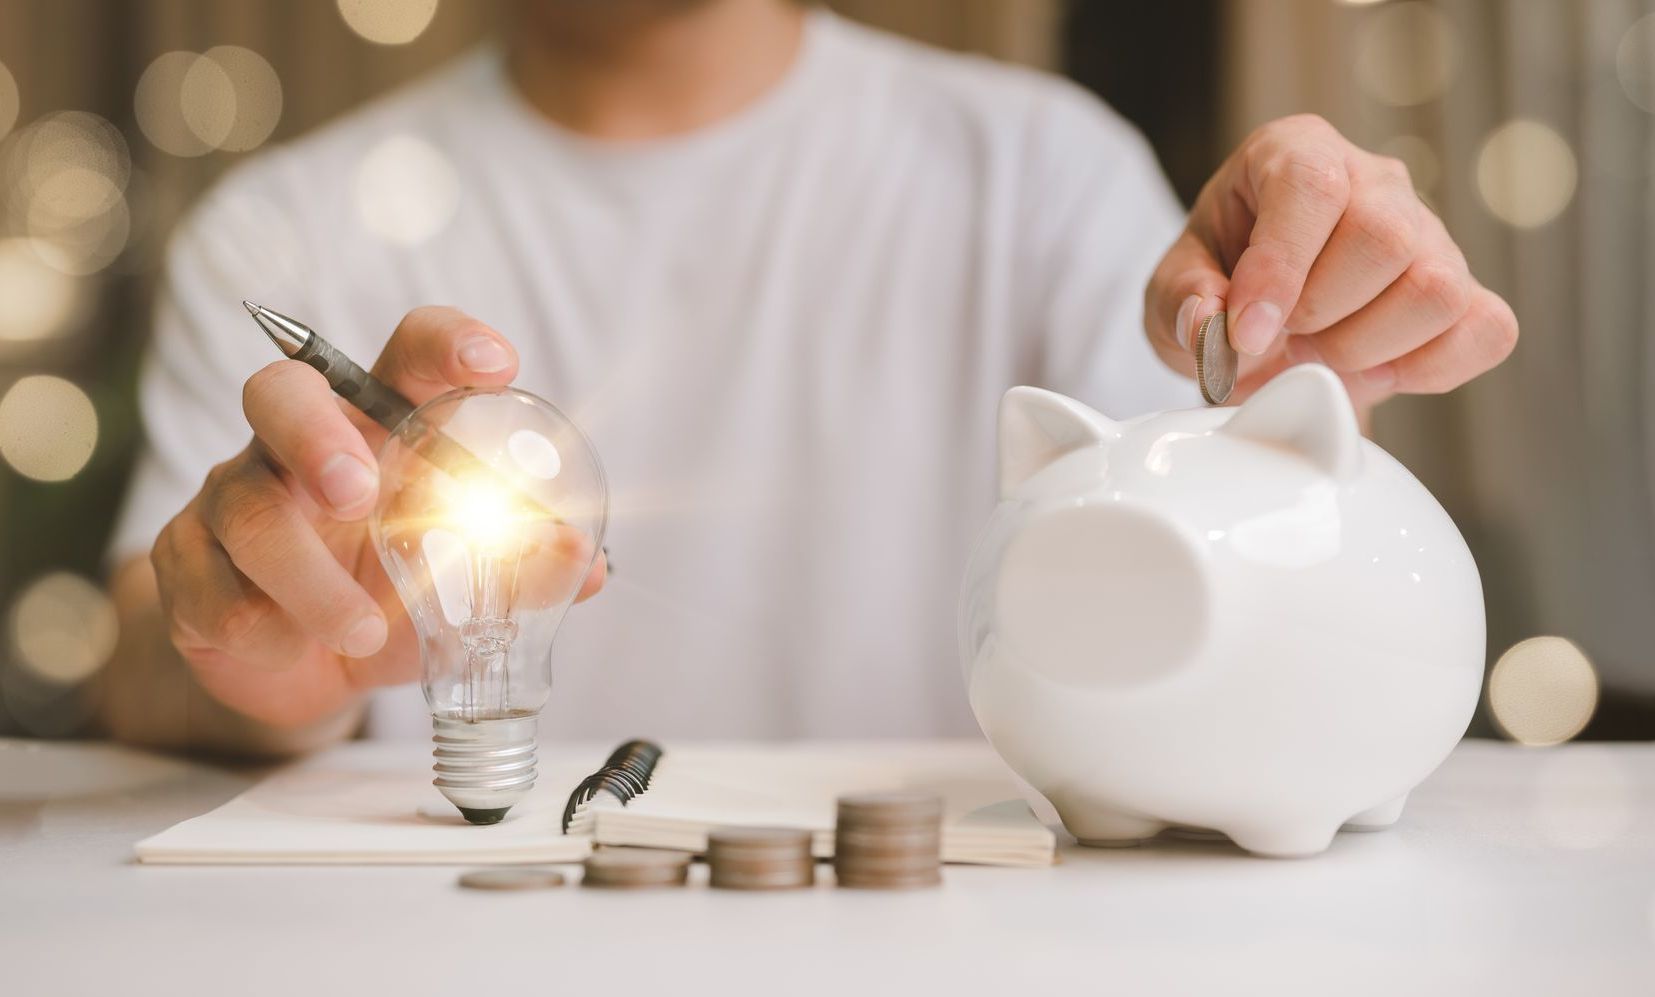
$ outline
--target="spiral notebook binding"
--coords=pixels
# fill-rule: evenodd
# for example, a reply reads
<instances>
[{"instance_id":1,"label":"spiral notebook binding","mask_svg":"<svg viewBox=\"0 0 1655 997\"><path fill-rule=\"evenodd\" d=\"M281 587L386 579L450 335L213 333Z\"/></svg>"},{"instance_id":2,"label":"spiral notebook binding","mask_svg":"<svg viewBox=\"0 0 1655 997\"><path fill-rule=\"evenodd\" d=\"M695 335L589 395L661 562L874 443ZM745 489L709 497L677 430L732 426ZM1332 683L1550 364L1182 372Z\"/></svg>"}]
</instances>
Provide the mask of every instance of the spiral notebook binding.
<instances>
[{"instance_id":1,"label":"spiral notebook binding","mask_svg":"<svg viewBox=\"0 0 1655 997\"><path fill-rule=\"evenodd\" d=\"M618 798L623 806L637 795L647 790L663 751L659 746L646 740L634 739L623 743L610 754L604 766L581 781L569 796L562 818L562 831L567 832L579 808L591 800L600 792L607 792Z\"/></svg>"}]
</instances>

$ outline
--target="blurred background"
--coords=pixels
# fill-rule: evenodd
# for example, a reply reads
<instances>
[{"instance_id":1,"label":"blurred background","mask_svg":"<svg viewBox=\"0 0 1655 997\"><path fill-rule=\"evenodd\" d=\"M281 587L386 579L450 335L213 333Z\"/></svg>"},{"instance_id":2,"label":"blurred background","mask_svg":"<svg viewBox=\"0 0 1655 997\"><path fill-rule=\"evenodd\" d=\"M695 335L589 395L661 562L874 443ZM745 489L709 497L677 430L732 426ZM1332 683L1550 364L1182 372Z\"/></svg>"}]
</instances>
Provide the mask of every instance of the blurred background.
<instances>
[{"instance_id":1,"label":"blurred background","mask_svg":"<svg viewBox=\"0 0 1655 997\"><path fill-rule=\"evenodd\" d=\"M1655 7L1644 0L1164 0L1150 4L1079 0L833 0L839 13L937 44L1063 72L1098 93L1145 131L1186 203L1228 150L1263 120L1304 110L1323 114L1356 142L1406 160L1422 197L1443 216L1481 280L1512 302L1524 330L1518 352L1500 370L1446 397L1396 399L1381 409L1374 432L1448 507L1478 556L1489 605L1489 690L1474 731L1543 745L1576 737L1655 738L1655 661L1646 634L1655 601L1655 360L1648 335L1655 299L1651 182L1655 161ZM134 391L161 256L174 223L223 170L264 146L298 135L488 38L497 17L495 4L473 0L0 0L0 735L85 736L102 667L117 640L115 614L101 591L102 553L139 440Z\"/></svg>"}]
</instances>

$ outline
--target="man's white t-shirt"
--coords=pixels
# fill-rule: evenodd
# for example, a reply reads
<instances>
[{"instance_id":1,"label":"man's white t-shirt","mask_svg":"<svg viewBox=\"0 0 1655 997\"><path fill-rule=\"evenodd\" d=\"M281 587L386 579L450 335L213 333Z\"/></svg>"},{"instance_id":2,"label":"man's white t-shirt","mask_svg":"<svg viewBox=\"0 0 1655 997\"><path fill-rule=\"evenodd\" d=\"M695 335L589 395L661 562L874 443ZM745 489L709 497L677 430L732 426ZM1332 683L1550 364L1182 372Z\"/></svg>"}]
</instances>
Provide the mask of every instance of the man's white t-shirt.
<instances>
[{"instance_id":1,"label":"man's white t-shirt","mask_svg":"<svg viewBox=\"0 0 1655 997\"><path fill-rule=\"evenodd\" d=\"M488 50L239 168L205 198L176 236L141 397L149 441L113 545L114 558L138 555L199 487L208 469L246 445L240 383L277 357L239 304L248 297L305 321L367 367L405 311L419 304L453 304L503 332L521 353L519 386L550 399L586 428L603 458L613 493L608 545L616 571L602 595L571 610L554 650L554 690L542 724L546 737L924 736L972 731L955 638L956 597L970 546L995 501L995 411L1002 392L1024 382L1069 393L1117 417L1196 403L1195 389L1156 360L1140 329L1145 280L1182 225L1182 214L1143 139L1088 94L1056 78L923 47L813 12L800 56L781 84L738 115L689 136L626 146L585 140L540 118L511 87L497 54ZM430 722L417 685L376 693L369 714L375 734L425 736Z\"/></svg>"}]
</instances>

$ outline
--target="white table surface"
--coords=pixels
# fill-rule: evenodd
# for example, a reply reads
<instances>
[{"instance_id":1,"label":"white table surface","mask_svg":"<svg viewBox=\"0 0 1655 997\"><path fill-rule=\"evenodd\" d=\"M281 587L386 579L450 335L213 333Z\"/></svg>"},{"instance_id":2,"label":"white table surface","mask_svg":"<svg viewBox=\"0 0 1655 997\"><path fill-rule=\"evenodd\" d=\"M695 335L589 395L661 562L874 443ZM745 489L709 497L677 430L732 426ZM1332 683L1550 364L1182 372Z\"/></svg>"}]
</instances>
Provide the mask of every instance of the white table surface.
<instances>
[{"instance_id":1,"label":"white table surface","mask_svg":"<svg viewBox=\"0 0 1655 997\"><path fill-rule=\"evenodd\" d=\"M1417 792L1400 825L1387 832L1342 835L1325 856L1297 862L1252 858L1223 843L1168 841L1116 852L1065 846L1059 866L1037 870L949 867L941 890L891 894L818 888L782 894L729 893L702 886L646 894L571 889L489 894L457 888L455 869L442 867L143 867L130 858L133 841L215 806L249 785L252 776L102 745L0 741L0 993L25 997L41 994L471 994L482 984L503 994L616 993L1232 993L1655 994L1655 745L1528 749L1469 741Z\"/></svg>"}]
</instances>

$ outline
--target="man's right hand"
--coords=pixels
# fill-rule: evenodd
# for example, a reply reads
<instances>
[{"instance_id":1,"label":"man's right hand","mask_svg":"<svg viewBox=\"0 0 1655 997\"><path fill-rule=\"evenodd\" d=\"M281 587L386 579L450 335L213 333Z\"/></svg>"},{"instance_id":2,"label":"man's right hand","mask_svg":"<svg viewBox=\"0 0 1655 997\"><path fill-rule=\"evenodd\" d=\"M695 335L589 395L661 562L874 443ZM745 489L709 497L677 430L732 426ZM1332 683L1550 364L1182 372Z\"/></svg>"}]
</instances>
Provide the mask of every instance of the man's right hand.
<instances>
[{"instance_id":1,"label":"man's right hand","mask_svg":"<svg viewBox=\"0 0 1655 997\"><path fill-rule=\"evenodd\" d=\"M210 471L198 495L163 529L150 555L172 641L203 688L225 705L262 723L285 728L310 723L350 707L370 687L409 681L419 676L418 642L368 539L367 518L376 504L379 480L374 453L387 433L334 396L323 376L303 363L284 359L261 370L244 385L243 407L254 436L246 450ZM423 307L407 313L373 367L374 375L417 404L455 387L506 386L518 372L515 352L500 333L449 307ZM606 566L600 556L578 597L584 599L602 587Z\"/></svg>"}]
</instances>

